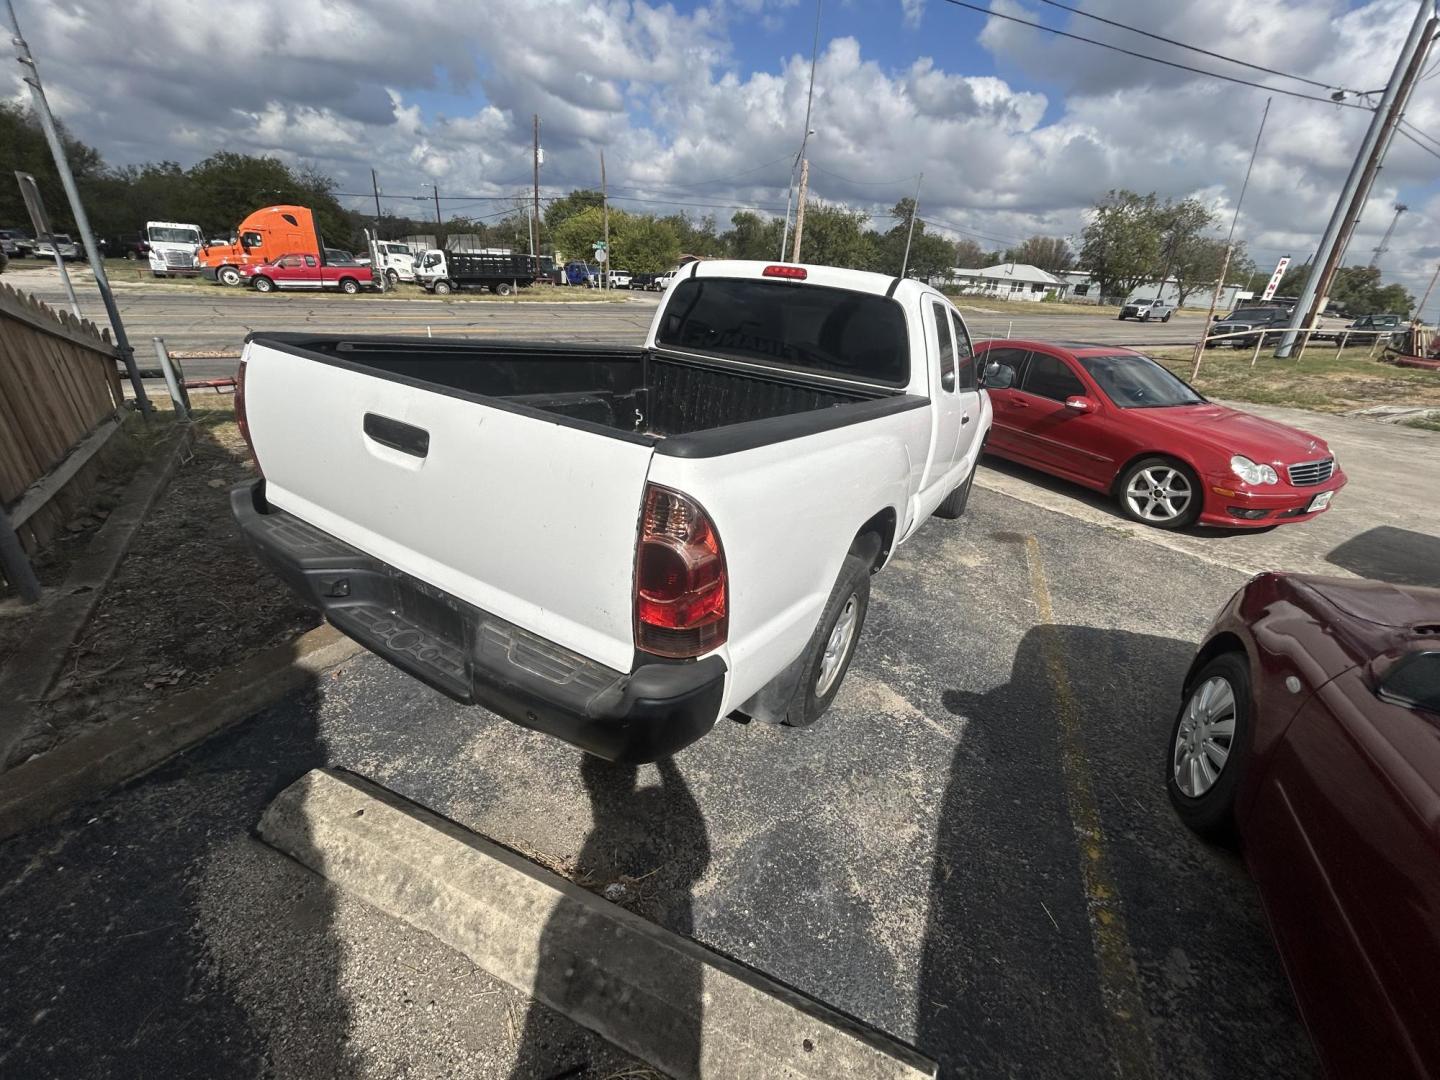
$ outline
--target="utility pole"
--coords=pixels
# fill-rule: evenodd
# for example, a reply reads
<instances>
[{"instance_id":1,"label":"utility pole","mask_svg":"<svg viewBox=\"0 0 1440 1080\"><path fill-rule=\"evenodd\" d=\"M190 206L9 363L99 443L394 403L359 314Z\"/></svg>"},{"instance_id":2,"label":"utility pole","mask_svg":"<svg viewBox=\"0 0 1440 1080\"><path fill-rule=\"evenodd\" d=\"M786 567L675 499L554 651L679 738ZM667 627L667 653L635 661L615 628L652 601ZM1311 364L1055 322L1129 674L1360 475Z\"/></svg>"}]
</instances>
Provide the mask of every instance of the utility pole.
<instances>
[{"instance_id":1,"label":"utility pole","mask_svg":"<svg viewBox=\"0 0 1440 1080\"><path fill-rule=\"evenodd\" d=\"M443 231L443 221L438 193L438 184L432 184L432 190L434 198L435 207L437 218L437 228Z\"/></svg>"},{"instance_id":2,"label":"utility pole","mask_svg":"<svg viewBox=\"0 0 1440 1080\"><path fill-rule=\"evenodd\" d=\"M372 167L372 188L374 193L374 197L376 213L376 237L379 238L380 226L382 215L376 170Z\"/></svg>"},{"instance_id":3,"label":"utility pole","mask_svg":"<svg viewBox=\"0 0 1440 1080\"><path fill-rule=\"evenodd\" d=\"M607 290L610 286L610 275L613 264L609 247L608 212L608 198L604 154L602 149L600 153L600 163L602 186L602 207L603 235L605 259L602 263L602 284Z\"/></svg>"},{"instance_id":4,"label":"utility pole","mask_svg":"<svg viewBox=\"0 0 1440 1080\"><path fill-rule=\"evenodd\" d=\"M536 257L539 253L540 211L539 180L540 154L539 140L540 124L538 114L533 115L533 198L531 248L530 254Z\"/></svg>"},{"instance_id":5,"label":"utility pole","mask_svg":"<svg viewBox=\"0 0 1440 1080\"><path fill-rule=\"evenodd\" d=\"M153 410L147 395L96 244L53 117L44 93L37 65L19 28L12 0L5 0L13 33L12 44L17 50L17 61L30 70L22 79L29 87L33 104L47 141L79 232L115 337L117 352L125 365L141 414L148 417Z\"/></svg>"},{"instance_id":6,"label":"utility pole","mask_svg":"<svg viewBox=\"0 0 1440 1080\"><path fill-rule=\"evenodd\" d=\"M1314 323L1315 314L1326 299L1349 228L1353 228L1354 207L1362 207L1391 134L1402 113L1435 24L1435 0L1422 0L1419 9L1347 178L1321 241L1297 305L1275 355L1281 359L1289 356L1301 328Z\"/></svg>"},{"instance_id":7,"label":"utility pole","mask_svg":"<svg viewBox=\"0 0 1440 1080\"><path fill-rule=\"evenodd\" d=\"M814 133L810 126L811 119L822 6L822 0L816 0L817 4L812 54L804 129L801 146L792 167L787 198L787 207L779 259L784 260L790 224L790 207L794 194L796 169L805 159L809 136ZM803 217L804 185L808 170L808 164L802 174L802 192L800 201L803 208L797 213ZM799 243L798 237L799 223L797 219L797 239L795 245L795 257L792 261L798 261Z\"/></svg>"},{"instance_id":8,"label":"utility pole","mask_svg":"<svg viewBox=\"0 0 1440 1080\"><path fill-rule=\"evenodd\" d=\"M916 190L913 201L903 258L899 276L903 278L908 267L908 257L913 236L915 220L918 215L918 202L923 176L923 172L918 175Z\"/></svg>"},{"instance_id":9,"label":"utility pole","mask_svg":"<svg viewBox=\"0 0 1440 1080\"><path fill-rule=\"evenodd\" d=\"M1404 204L1395 204L1394 209L1394 215L1391 222L1378 246L1374 249L1369 267L1378 269L1380 258L1388 250L1389 244L1401 215L1409 210L1408 206Z\"/></svg>"},{"instance_id":10,"label":"utility pole","mask_svg":"<svg viewBox=\"0 0 1440 1080\"><path fill-rule=\"evenodd\" d=\"M1206 341L1209 335L1218 301L1224 286L1233 251L1233 239L1241 209L1261 141L1273 98L1267 100L1245 175L1232 217L1221 269L1212 296L1202 334L1196 343L1190 376L1192 382L1198 377Z\"/></svg>"},{"instance_id":11,"label":"utility pole","mask_svg":"<svg viewBox=\"0 0 1440 1080\"><path fill-rule=\"evenodd\" d=\"M803 159L801 163L801 169L797 203L793 250L791 261L798 264L801 260L800 256L808 187L808 159Z\"/></svg>"},{"instance_id":12,"label":"utility pole","mask_svg":"<svg viewBox=\"0 0 1440 1080\"><path fill-rule=\"evenodd\" d=\"M1424 294L1420 302L1415 309L1415 319L1423 321L1423 310L1440 276L1440 265L1437 265L1437 269L1430 279Z\"/></svg>"}]
</instances>

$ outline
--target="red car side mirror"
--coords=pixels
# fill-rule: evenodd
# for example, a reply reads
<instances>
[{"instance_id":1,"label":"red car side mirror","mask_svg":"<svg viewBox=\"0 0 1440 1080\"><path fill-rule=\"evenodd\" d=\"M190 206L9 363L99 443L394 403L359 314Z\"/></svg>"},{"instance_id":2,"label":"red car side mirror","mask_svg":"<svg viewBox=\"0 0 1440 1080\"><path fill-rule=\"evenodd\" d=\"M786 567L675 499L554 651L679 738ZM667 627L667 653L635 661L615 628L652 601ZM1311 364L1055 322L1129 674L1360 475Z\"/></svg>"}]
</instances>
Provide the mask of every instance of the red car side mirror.
<instances>
[{"instance_id":1,"label":"red car side mirror","mask_svg":"<svg viewBox=\"0 0 1440 1080\"><path fill-rule=\"evenodd\" d=\"M1094 411L1095 407L1095 402L1087 396L1071 396L1064 402L1067 408L1079 413L1085 413Z\"/></svg>"}]
</instances>

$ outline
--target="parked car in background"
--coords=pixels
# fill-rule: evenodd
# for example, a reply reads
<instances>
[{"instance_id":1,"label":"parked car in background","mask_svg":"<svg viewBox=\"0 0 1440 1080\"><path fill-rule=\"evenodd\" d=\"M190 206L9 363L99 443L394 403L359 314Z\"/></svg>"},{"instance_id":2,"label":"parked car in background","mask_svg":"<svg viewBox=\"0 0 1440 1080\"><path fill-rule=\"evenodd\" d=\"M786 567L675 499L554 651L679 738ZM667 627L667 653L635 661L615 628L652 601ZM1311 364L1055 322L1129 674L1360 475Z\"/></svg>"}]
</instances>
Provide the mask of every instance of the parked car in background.
<instances>
[{"instance_id":1,"label":"parked car in background","mask_svg":"<svg viewBox=\"0 0 1440 1080\"><path fill-rule=\"evenodd\" d=\"M1134 318L1140 321L1155 321L1168 322L1175 309L1173 304L1153 297L1151 298L1134 298L1127 301L1117 316L1118 321Z\"/></svg>"},{"instance_id":2,"label":"parked car in background","mask_svg":"<svg viewBox=\"0 0 1440 1080\"><path fill-rule=\"evenodd\" d=\"M1220 612L1185 679L1165 758L1165 787L1181 821L1205 837L1239 840L1306 1025L1330 1077L1433 1078L1440 1075L1440 1028L1434 1012L1440 997L1440 590L1273 573L1252 579Z\"/></svg>"},{"instance_id":3,"label":"parked car in background","mask_svg":"<svg viewBox=\"0 0 1440 1080\"><path fill-rule=\"evenodd\" d=\"M56 233L47 238L37 241L32 249L32 257L39 259L53 259L57 251L62 259L68 261L77 260L84 257L79 245L67 234Z\"/></svg>"},{"instance_id":4,"label":"parked car in background","mask_svg":"<svg viewBox=\"0 0 1440 1080\"><path fill-rule=\"evenodd\" d=\"M837 695L863 629L871 577L931 514L952 519L964 511L992 411L979 387L964 320L944 296L918 280L830 267L707 260L675 284L641 347L256 334L244 346L236 408L265 478L231 496L240 529L282 578L345 632L444 693L614 760L649 761L674 754L730 714L808 727Z\"/></svg>"},{"instance_id":5,"label":"parked car in background","mask_svg":"<svg viewBox=\"0 0 1440 1080\"><path fill-rule=\"evenodd\" d=\"M630 289L632 286L632 275L628 270L618 269L614 269L607 272L607 279L608 287L614 289Z\"/></svg>"},{"instance_id":6,"label":"parked car in background","mask_svg":"<svg viewBox=\"0 0 1440 1080\"><path fill-rule=\"evenodd\" d=\"M1352 320L1340 332L1324 335L1327 339L1336 341L1339 348L1344 348L1352 344L1368 346L1378 343L1383 345L1393 343L1405 332L1407 321L1399 314L1371 314Z\"/></svg>"},{"instance_id":7,"label":"parked car in background","mask_svg":"<svg viewBox=\"0 0 1440 1080\"><path fill-rule=\"evenodd\" d=\"M1213 324L1204 347L1225 346L1240 348L1252 348L1261 340L1262 334L1245 334L1251 330L1270 331L1263 335L1265 340L1272 343L1278 342L1281 336L1277 331L1289 325L1293 310L1282 307L1251 307L1236 310ZM1225 337L1221 340L1211 340L1222 335L1241 335Z\"/></svg>"},{"instance_id":8,"label":"parked car in background","mask_svg":"<svg viewBox=\"0 0 1440 1080\"><path fill-rule=\"evenodd\" d=\"M654 284L658 274L645 272L643 273L636 273L631 275L630 289L634 290L650 290L654 288Z\"/></svg>"},{"instance_id":9,"label":"parked car in background","mask_svg":"<svg viewBox=\"0 0 1440 1080\"><path fill-rule=\"evenodd\" d=\"M136 261L147 258L150 248L149 243L143 233L126 233L109 238L105 248L107 257L124 259L128 261Z\"/></svg>"},{"instance_id":10,"label":"parked car in background","mask_svg":"<svg viewBox=\"0 0 1440 1080\"><path fill-rule=\"evenodd\" d=\"M198 225L165 221L151 221L146 223L147 259L155 277L182 276L198 276L201 272L198 256L202 248L202 233Z\"/></svg>"},{"instance_id":11,"label":"parked car in background","mask_svg":"<svg viewBox=\"0 0 1440 1080\"><path fill-rule=\"evenodd\" d=\"M667 288L680 272L677 268L672 270L656 275L651 287L657 291L662 291Z\"/></svg>"},{"instance_id":12,"label":"parked car in background","mask_svg":"<svg viewBox=\"0 0 1440 1080\"><path fill-rule=\"evenodd\" d=\"M325 247L324 252L325 262L330 265L345 265L356 266L369 265L371 261L367 258L358 257L353 253L344 249Z\"/></svg>"},{"instance_id":13,"label":"parked car in background","mask_svg":"<svg viewBox=\"0 0 1440 1080\"><path fill-rule=\"evenodd\" d=\"M0 248L12 257L17 258L29 257L33 252L35 241L27 230L16 228L0 229Z\"/></svg>"},{"instance_id":14,"label":"parked car in background","mask_svg":"<svg viewBox=\"0 0 1440 1080\"><path fill-rule=\"evenodd\" d=\"M1039 341L993 340L979 346L986 389L994 404L994 425L986 452L1056 475L1113 497L1127 518L1168 530L1198 523L1229 528L1255 528L1307 520L1326 510L1347 479L1324 441L1296 428L1211 402L1157 362L1133 350L1107 345L1062 345Z\"/></svg>"},{"instance_id":15,"label":"parked car in background","mask_svg":"<svg viewBox=\"0 0 1440 1080\"><path fill-rule=\"evenodd\" d=\"M350 294L358 293L361 289L377 287L376 276L370 267L351 262L333 265L310 253L289 253L272 262L248 265L240 269L243 278L258 292L267 293L279 290L310 290L335 289Z\"/></svg>"},{"instance_id":16,"label":"parked car in background","mask_svg":"<svg viewBox=\"0 0 1440 1080\"><path fill-rule=\"evenodd\" d=\"M584 262L572 260L566 263L564 268L565 280L568 285L593 287L596 282L596 272Z\"/></svg>"}]
</instances>

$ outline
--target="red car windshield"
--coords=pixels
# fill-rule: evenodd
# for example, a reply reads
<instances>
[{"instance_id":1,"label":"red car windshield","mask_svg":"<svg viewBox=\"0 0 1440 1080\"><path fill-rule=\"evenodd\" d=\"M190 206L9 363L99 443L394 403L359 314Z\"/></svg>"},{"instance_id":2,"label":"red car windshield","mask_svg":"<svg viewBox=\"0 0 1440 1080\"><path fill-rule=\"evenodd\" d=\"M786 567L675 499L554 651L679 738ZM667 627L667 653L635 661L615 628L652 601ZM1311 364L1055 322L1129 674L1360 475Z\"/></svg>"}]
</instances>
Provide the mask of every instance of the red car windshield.
<instances>
[{"instance_id":1,"label":"red car windshield","mask_svg":"<svg viewBox=\"0 0 1440 1080\"><path fill-rule=\"evenodd\" d=\"M1077 356L1078 361L1096 382L1113 404L1120 408L1148 408L1171 407L1202 403L1205 399L1196 393L1192 388L1155 361L1138 354Z\"/></svg>"}]
</instances>

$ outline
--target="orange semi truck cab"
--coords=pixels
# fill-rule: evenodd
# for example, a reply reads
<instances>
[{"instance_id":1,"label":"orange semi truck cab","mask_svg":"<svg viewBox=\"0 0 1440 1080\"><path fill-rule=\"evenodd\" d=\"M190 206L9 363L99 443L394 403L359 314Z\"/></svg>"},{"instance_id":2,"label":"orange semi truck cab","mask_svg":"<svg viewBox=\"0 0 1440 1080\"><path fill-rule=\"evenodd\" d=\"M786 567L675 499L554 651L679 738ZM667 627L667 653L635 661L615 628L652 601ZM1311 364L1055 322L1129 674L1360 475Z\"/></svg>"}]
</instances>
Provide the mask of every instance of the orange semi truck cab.
<instances>
[{"instance_id":1,"label":"orange semi truck cab","mask_svg":"<svg viewBox=\"0 0 1440 1080\"><path fill-rule=\"evenodd\" d=\"M254 211L241 222L236 231L236 242L231 244L212 244L202 247L197 260L205 277L225 285L237 285L242 281L241 267L269 262L286 254L321 254L322 246L311 209L293 205L276 205Z\"/></svg>"}]
</instances>

